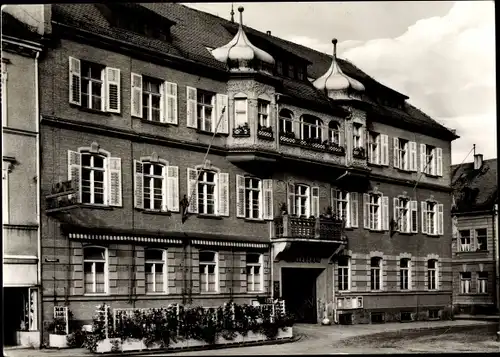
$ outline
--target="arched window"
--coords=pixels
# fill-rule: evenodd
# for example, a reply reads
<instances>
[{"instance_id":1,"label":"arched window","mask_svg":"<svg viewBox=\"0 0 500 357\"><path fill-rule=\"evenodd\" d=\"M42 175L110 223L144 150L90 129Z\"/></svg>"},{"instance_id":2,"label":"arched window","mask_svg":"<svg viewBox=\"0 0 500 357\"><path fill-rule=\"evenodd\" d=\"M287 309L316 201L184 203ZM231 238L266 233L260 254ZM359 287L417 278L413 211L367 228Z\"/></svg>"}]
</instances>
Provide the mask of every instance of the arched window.
<instances>
[{"instance_id":1,"label":"arched window","mask_svg":"<svg viewBox=\"0 0 500 357\"><path fill-rule=\"evenodd\" d=\"M199 251L199 263L200 285L200 292L214 292L218 291L218 253L211 251Z\"/></svg>"},{"instance_id":2,"label":"arched window","mask_svg":"<svg viewBox=\"0 0 500 357\"><path fill-rule=\"evenodd\" d=\"M167 261L166 263L167 254L166 250L160 249L145 249L145 266L146 288L147 293L163 293L167 292Z\"/></svg>"},{"instance_id":3,"label":"arched window","mask_svg":"<svg viewBox=\"0 0 500 357\"><path fill-rule=\"evenodd\" d=\"M329 134L328 138L331 143L338 145L340 145L340 136L339 125L338 123L334 121L330 121L329 126Z\"/></svg>"},{"instance_id":4,"label":"arched window","mask_svg":"<svg viewBox=\"0 0 500 357\"><path fill-rule=\"evenodd\" d=\"M84 292L92 294L100 293L102 294L107 293L107 286L108 288L107 279L108 270L107 261L107 249L102 247L92 246L88 246L83 249L84 277Z\"/></svg>"},{"instance_id":5,"label":"arched window","mask_svg":"<svg viewBox=\"0 0 500 357\"><path fill-rule=\"evenodd\" d=\"M371 284L370 286L371 290L381 290L382 272L381 274L382 262L382 258L378 257L372 257L370 261L370 272Z\"/></svg>"},{"instance_id":6,"label":"arched window","mask_svg":"<svg viewBox=\"0 0 500 357\"><path fill-rule=\"evenodd\" d=\"M318 138L321 140L322 136L322 122L319 118L309 115L303 115L301 118L301 139Z\"/></svg>"},{"instance_id":7,"label":"arched window","mask_svg":"<svg viewBox=\"0 0 500 357\"><path fill-rule=\"evenodd\" d=\"M290 110L286 109L282 109L279 113L279 132L282 133L293 132L293 114Z\"/></svg>"},{"instance_id":8,"label":"arched window","mask_svg":"<svg viewBox=\"0 0 500 357\"><path fill-rule=\"evenodd\" d=\"M106 204L105 190L107 187L106 161L107 157L101 153L87 152L81 152L81 179L82 201L83 203L98 204Z\"/></svg>"}]
</instances>

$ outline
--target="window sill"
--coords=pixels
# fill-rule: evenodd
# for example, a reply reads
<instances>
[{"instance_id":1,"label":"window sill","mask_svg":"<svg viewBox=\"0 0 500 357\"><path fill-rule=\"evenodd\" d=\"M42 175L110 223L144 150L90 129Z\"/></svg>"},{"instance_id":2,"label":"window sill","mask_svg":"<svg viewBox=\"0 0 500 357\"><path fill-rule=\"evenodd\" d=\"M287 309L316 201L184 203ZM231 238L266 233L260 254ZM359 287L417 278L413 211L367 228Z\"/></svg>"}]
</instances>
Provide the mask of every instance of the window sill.
<instances>
[{"instance_id":1,"label":"window sill","mask_svg":"<svg viewBox=\"0 0 500 357\"><path fill-rule=\"evenodd\" d=\"M412 232L406 232L394 231L397 233L401 235L405 235L409 236L413 235L418 233Z\"/></svg>"},{"instance_id":2,"label":"window sill","mask_svg":"<svg viewBox=\"0 0 500 357\"><path fill-rule=\"evenodd\" d=\"M377 163L373 163L368 161L367 164L370 166L381 168L383 168L384 166L388 166L386 165L379 164Z\"/></svg>"},{"instance_id":3,"label":"window sill","mask_svg":"<svg viewBox=\"0 0 500 357\"><path fill-rule=\"evenodd\" d=\"M105 111L94 109L84 107L80 105L72 104L70 102L70 106L79 110L90 113L103 115L107 116L111 116L112 113L107 112ZM118 113L114 113L112 114L121 115Z\"/></svg>"},{"instance_id":4,"label":"window sill","mask_svg":"<svg viewBox=\"0 0 500 357\"><path fill-rule=\"evenodd\" d=\"M160 296L167 295L170 293L166 292L146 292L146 295L149 296Z\"/></svg>"},{"instance_id":5,"label":"window sill","mask_svg":"<svg viewBox=\"0 0 500 357\"><path fill-rule=\"evenodd\" d=\"M86 293L82 296L94 297L99 296L108 296L111 294L107 293Z\"/></svg>"},{"instance_id":6,"label":"window sill","mask_svg":"<svg viewBox=\"0 0 500 357\"><path fill-rule=\"evenodd\" d=\"M417 171L413 170L415 171L412 171L408 169L394 168L399 172L407 174L411 174Z\"/></svg>"},{"instance_id":7,"label":"window sill","mask_svg":"<svg viewBox=\"0 0 500 357\"><path fill-rule=\"evenodd\" d=\"M209 219L222 220L223 218L221 216L205 214L198 214L197 217L200 218L205 219Z\"/></svg>"},{"instance_id":8,"label":"window sill","mask_svg":"<svg viewBox=\"0 0 500 357\"><path fill-rule=\"evenodd\" d=\"M163 122L158 122L141 118L138 119L143 123L154 125L154 126L167 127L171 124Z\"/></svg>"},{"instance_id":9,"label":"window sill","mask_svg":"<svg viewBox=\"0 0 500 357\"><path fill-rule=\"evenodd\" d=\"M144 214L156 215L171 216L171 212L169 211L165 211L147 210L140 210L139 208L139 212L140 211Z\"/></svg>"},{"instance_id":10,"label":"window sill","mask_svg":"<svg viewBox=\"0 0 500 357\"><path fill-rule=\"evenodd\" d=\"M221 293L218 291L212 292L204 291L200 291L199 294L202 295L217 295Z\"/></svg>"},{"instance_id":11,"label":"window sill","mask_svg":"<svg viewBox=\"0 0 500 357\"><path fill-rule=\"evenodd\" d=\"M439 178L440 176L432 174L425 173L425 177L426 176L430 178Z\"/></svg>"},{"instance_id":12,"label":"window sill","mask_svg":"<svg viewBox=\"0 0 500 357\"><path fill-rule=\"evenodd\" d=\"M485 250L477 250L473 251L458 251L457 254L466 254L464 255L468 254L481 253L489 253L489 251Z\"/></svg>"},{"instance_id":13,"label":"window sill","mask_svg":"<svg viewBox=\"0 0 500 357\"><path fill-rule=\"evenodd\" d=\"M266 223L267 221L263 219L256 219L248 218L244 218L244 221L248 222L257 223Z\"/></svg>"},{"instance_id":14,"label":"window sill","mask_svg":"<svg viewBox=\"0 0 500 357\"><path fill-rule=\"evenodd\" d=\"M383 233L387 231L384 230L380 230L370 229L366 229L369 231L375 233Z\"/></svg>"},{"instance_id":15,"label":"window sill","mask_svg":"<svg viewBox=\"0 0 500 357\"><path fill-rule=\"evenodd\" d=\"M211 136L215 135L214 134L214 132L202 130L200 129L196 129L196 132L199 134ZM217 133L216 132L215 137L221 137L228 136L228 134L222 133Z\"/></svg>"},{"instance_id":16,"label":"window sill","mask_svg":"<svg viewBox=\"0 0 500 357\"><path fill-rule=\"evenodd\" d=\"M82 203L80 207L83 208L95 209L108 210L112 210L115 208L106 205L92 204L86 203Z\"/></svg>"},{"instance_id":17,"label":"window sill","mask_svg":"<svg viewBox=\"0 0 500 357\"><path fill-rule=\"evenodd\" d=\"M436 238L440 237L440 235L438 234L431 234L427 233L426 235L429 237Z\"/></svg>"},{"instance_id":18,"label":"window sill","mask_svg":"<svg viewBox=\"0 0 500 357\"><path fill-rule=\"evenodd\" d=\"M263 291L247 291L247 294L265 294L265 292Z\"/></svg>"}]
</instances>

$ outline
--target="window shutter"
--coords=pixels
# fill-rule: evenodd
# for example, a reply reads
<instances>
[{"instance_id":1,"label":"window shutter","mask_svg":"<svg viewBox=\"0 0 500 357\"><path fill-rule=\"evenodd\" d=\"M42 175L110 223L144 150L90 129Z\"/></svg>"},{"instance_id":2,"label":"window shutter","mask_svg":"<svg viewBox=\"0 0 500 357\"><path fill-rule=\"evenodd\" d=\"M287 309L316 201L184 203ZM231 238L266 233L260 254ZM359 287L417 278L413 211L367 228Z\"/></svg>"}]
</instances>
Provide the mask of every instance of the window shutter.
<instances>
[{"instance_id":1,"label":"window shutter","mask_svg":"<svg viewBox=\"0 0 500 357\"><path fill-rule=\"evenodd\" d=\"M108 200L110 206L117 206L122 207L122 188L121 165L121 158L110 157L108 161L109 163L108 167L109 173L108 172L109 182L109 202Z\"/></svg>"},{"instance_id":2,"label":"window shutter","mask_svg":"<svg viewBox=\"0 0 500 357\"><path fill-rule=\"evenodd\" d=\"M443 213L443 204L437 204L437 234L439 235L443 235L443 223L444 225L443 218L444 220Z\"/></svg>"},{"instance_id":3,"label":"window shutter","mask_svg":"<svg viewBox=\"0 0 500 357\"><path fill-rule=\"evenodd\" d=\"M135 73L131 73L131 115L135 117L142 118L143 97L142 94L142 76Z\"/></svg>"},{"instance_id":4,"label":"window shutter","mask_svg":"<svg viewBox=\"0 0 500 357\"><path fill-rule=\"evenodd\" d=\"M263 218L266 219L272 220L274 215L273 214L273 181L272 179L262 180L263 186L263 195L264 201L263 214Z\"/></svg>"},{"instance_id":5,"label":"window shutter","mask_svg":"<svg viewBox=\"0 0 500 357\"><path fill-rule=\"evenodd\" d=\"M175 83L164 81L164 92L165 96L164 101L164 108L165 122L171 124L178 124L177 91L177 84Z\"/></svg>"},{"instance_id":6,"label":"window shutter","mask_svg":"<svg viewBox=\"0 0 500 357\"><path fill-rule=\"evenodd\" d=\"M319 217L319 187L312 187L311 204L311 215L315 217Z\"/></svg>"},{"instance_id":7,"label":"window shutter","mask_svg":"<svg viewBox=\"0 0 500 357\"><path fill-rule=\"evenodd\" d=\"M167 176L167 207L169 211L175 212L179 212L179 171L177 166L166 166Z\"/></svg>"},{"instance_id":8,"label":"window shutter","mask_svg":"<svg viewBox=\"0 0 500 357\"><path fill-rule=\"evenodd\" d=\"M114 113L120 113L121 101L120 74L120 70L115 68L106 67L106 111Z\"/></svg>"},{"instance_id":9,"label":"window shutter","mask_svg":"<svg viewBox=\"0 0 500 357\"><path fill-rule=\"evenodd\" d=\"M436 175L441 176L443 175L442 156L442 150L441 148L437 148L435 149L436 157L435 163L436 165Z\"/></svg>"},{"instance_id":10,"label":"window shutter","mask_svg":"<svg viewBox=\"0 0 500 357\"><path fill-rule=\"evenodd\" d=\"M389 159L388 140L388 135L383 134L379 137L381 137L381 165L385 165L385 166L389 165Z\"/></svg>"},{"instance_id":11,"label":"window shutter","mask_svg":"<svg viewBox=\"0 0 500 357\"><path fill-rule=\"evenodd\" d=\"M331 195L332 213L335 213L333 214L338 215L337 194L337 189L333 188L331 190Z\"/></svg>"},{"instance_id":12,"label":"window shutter","mask_svg":"<svg viewBox=\"0 0 500 357\"><path fill-rule=\"evenodd\" d=\"M393 149L394 157L393 155L394 161L394 165L393 163L394 168L400 168L399 155L399 138L395 137L393 139Z\"/></svg>"},{"instance_id":13,"label":"window shutter","mask_svg":"<svg viewBox=\"0 0 500 357\"><path fill-rule=\"evenodd\" d=\"M186 97L187 111L186 109L187 117L187 127L196 128L197 128L197 89L192 87L187 86L186 89Z\"/></svg>"},{"instance_id":14,"label":"window shutter","mask_svg":"<svg viewBox=\"0 0 500 357\"><path fill-rule=\"evenodd\" d=\"M134 161L134 205L136 208L143 209L144 207L144 200L143 196L144 192L143 187L144 187L143 180L143 166L142 162L135 160Z\"/></svg>"},{"instance_id":15,"label":"window shutter","mask_svg":"<svg viewBox=\"0 0 500 357\"><path fill-rule=\"evenodd\" d=\"M294 184L288 183L287 188L288 208L288 214L292 215L295 214L295 188Z\"/></svg>"},{"instance_id":16,"label":"window shutter","mask_svg":"<svg viewBox=\"0 0 500 357\"><path fill-rule=\"evenodd\" d=\"M237 217L239 217L244 218L245 216L246 207L245 202L245 177L241 175L236 175L236 198L237 210L236 208L237 213Z\"/></svg>"},{"instance_id":17,"label":"window shutter","mask_svg":"<svg viewBox=\"0 0 500 357\"><path fill-rule=\"evenodd\" d=\"M224 216L229 216L229 174L227 173L220 173L216 176L218 176L219 186L219 200L218 204L219 208L219 215Z\"/></svg>"},{"instance_id":18,"label":"window shutter","mask_svg":"<svg viewBox=\"0 0 500 357\"><path fill-rule=\"evenodd\" d=\"M79 59L73 57L69 57L69 103L79 105L81 105L81 63Z\"/></svg>"},{"instance_id":19,"label":"window shutter","mask_svg":"<svg viewBox=\"0 0 500 357\"><path fill-rule=\"evenodd\" d=\"M477 233L475 229L471 229L469 232L470 242L471 242L470 247L471 251L476 251L476 249L477 243L476 245L477 237Z\"/></svg>"},{"instance_id":20,"label":"window shutter","mask_svg":"<svg viewBox=\"0 0 500 357\"><path fill-rule=\"evenodd\" d=\"M193 213L198 213L198 170L190 168L187 168L187 177L188 197L189 201L188 212Z\"/></svg>"},{"instance_id":21,"label":"window shutter","mask_svg":"<svg viewBox=\"0 0 500 357\"><path fill-rule=\"evenodd\" d=\"M357 192L350 192L349 195L349 202L348 202L351 214L350 215L350 226L353 227L358 227L358 196Z\"/></svg>"},{"instance_id":22,"label":"window shutter","mask_svg":"<svg viewBox=\"0 0 500 357\"><path fill-rule=\"evenodd\" d=\"M376 146L376 159L374 163L376 164L380 164L382 163L382 159L381 154L382 156L381 143L381 134L377 135L375 142Z\"/></svg>"},{"instance_id":23,"label":"window shutter","mask_svg":"<svg viewBox=\"0 0 500 357\"><path fill-rule=\"evenodd\" d=\"M417 146L416 142L410 141L409 144L409 170L412 171L417 171Z\"/></svg>"},{"instance_id":24,"label":"window shutter","mask_svg":"<svg viewBox=\"0 0 500 357\"><path fill-rule=\"evenodd\" d=\"M69 150L68 151L68 179L73 181L75 189L77 192L77 201L79 204L82 200L81 181L81 153Z\"/></svg>"},{"instance_id":25,"label":"window shutter","mask_svg":"<svg viewBox=\"0 0 500 357\"><path fill-rule=\"evenodd\" d=\"M372 148L374 144L372 141L371 137L369 137L368 140L368 145L367 154L368 162L370 163L374 163L373 151Z\"/></svg>"},{"instance_id":26,"label":"window shutter","mask_svg":"<svg viewBox=\"0 0 500 357\"><path fill-rule=\"evenodd\" d=\"M370 199L369 194L364 193L363 196L363 215L364 227L365 229L369 229L369 205Z\"/></svg>"},{"instance_id":27,"label":"window shutter","mask_svg":"<svg viewBox=\"0 0 500 357\"><path fill-rule=\"evenodd\" d=\"M389 197L387 196L382 196L382 215L381 213L382 222L381 226L382 230L386 231L389 230Z\"/></svg>"},{"instance_id":28,"label":"window shutter","mask_svg":"<svg viewBox=\"0 0 500 357\"><path fill-rule=\"evenodd\" d=\"M410 212L411 216L410 217L411 229L411 233L418 233L418 205L417 201L410 201Z\"/></svg>"},{"instance_id":29,"label":"window shutter","mask_svg":"<svg viewBox=\"0 0 500 357\"><path fill-rule=\"evenodd\" d=\"M398 211L399 205L399 199L395 197L394 199L393 197L393 217L395 224L396 229L394 230L399 231L399 209Z\"/></svg>"},{"instance_id":30,"label":"window shutter","mask_svg":"<svg viewBox=\"0 0 500 357\"><path fill-rule=\"evenodd\" d=\"M424 144L420 144L420 170L421 172L425 172L426 162L426 145Z\"/></svg>"},{"instance_id":31,"label":"window shutter","mask_svg":"<svg viewBox=\"0 0 500 357\"><path fill-rule=\"evenodd\" d=\"M216 130L217 133L228 134L229 132L229 126L228 121L229 123L228 114L229 110L228 105L228 96L224 94L217 94L216 96L217 112L216 123L218 122L222 114L222 118ZM222 111L225 107L224 113L222 113Z\"/></svg>"},{"instance_id":32,"label":"window shutter","mask_svg":"<svg viewBox=\"0 0 500 357\"><path fill-rule=\"evenodd\" d=\"M428 229L426 217L426 213L427 203L424 201L422 201L421 204L421 213L422 229L422 233L428 234Z\"/></svg>"}]
</instances>

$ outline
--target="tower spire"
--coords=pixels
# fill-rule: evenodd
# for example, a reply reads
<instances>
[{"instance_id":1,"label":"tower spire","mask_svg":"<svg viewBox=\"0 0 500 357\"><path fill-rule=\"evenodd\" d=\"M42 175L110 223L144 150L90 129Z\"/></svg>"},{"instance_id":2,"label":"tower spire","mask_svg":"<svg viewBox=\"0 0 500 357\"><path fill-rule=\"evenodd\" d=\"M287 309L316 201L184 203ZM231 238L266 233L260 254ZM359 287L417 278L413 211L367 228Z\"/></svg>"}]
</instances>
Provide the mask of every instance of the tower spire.
<instances>
[{"instance_id":1,"label":"tower spire","mask_svg":"<svg viewBox=\"0 0 500 357\"><path fill-rule=\"evenodd\" d=\"M231 18L231 22L235 23L234 22L234 14L235 14L233 5L235 4L231 3L231 13L230 11Z\"/></svg>"}]
</instances>

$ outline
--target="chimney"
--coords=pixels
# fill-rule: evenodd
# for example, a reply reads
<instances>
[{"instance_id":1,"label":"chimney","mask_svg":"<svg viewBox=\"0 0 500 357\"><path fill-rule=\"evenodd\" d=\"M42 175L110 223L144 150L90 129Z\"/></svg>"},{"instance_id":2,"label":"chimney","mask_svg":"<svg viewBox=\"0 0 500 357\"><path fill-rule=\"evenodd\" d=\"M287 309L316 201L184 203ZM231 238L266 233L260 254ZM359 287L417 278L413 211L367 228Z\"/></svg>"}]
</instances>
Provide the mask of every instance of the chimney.
<instances>
[{"instance_id":1,"label":"chimney","mask_svg":"<svg viewBox=\"0 0 500 357\"><path fill-rule=\"evenodd\" d=\"M271 31L267 30L269 31L266 31L266 34L270 36L271 36Z\"/></svg>"},{"instance_id":2,"label":"chimney","mask_svg":"<svg viewBox=\"0 0 500 357\"><path fill-rule=\"evenodd\" d=\"M481 169L483 162L483 155L481 154L475 154L474 157L474 170L478 170Z\"/></svg>"}]
</instances>

